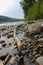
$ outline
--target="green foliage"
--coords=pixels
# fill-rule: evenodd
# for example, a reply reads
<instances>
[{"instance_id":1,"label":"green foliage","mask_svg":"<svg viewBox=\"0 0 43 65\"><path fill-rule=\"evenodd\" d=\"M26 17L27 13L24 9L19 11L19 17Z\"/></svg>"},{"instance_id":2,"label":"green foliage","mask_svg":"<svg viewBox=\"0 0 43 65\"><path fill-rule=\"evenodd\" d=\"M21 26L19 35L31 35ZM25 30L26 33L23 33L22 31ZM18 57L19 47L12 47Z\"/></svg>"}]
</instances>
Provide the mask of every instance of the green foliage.
<instances>
[{"instance_id":1,"label":"green foliage","mask_svg":"<svg viewBox=\"0 0 43 65\"><path fill-rule=\"evenodd\" d=\"M37 19L39 13L38 4L37 2L36 4L32 4L34 5L28 10L28 14L27 19L30 20Z\"/></svg>"},{"instance_id":2,"label":"green foliage","mask_svg":"<svg viewBox=\"0 0 43 65\"><path fill-rule=\"evenodd\" d=\"M42 19L43 17L43 1L41 1L40 8L40 15Z\"/></svg>"},{"instance_id":3,"label":"green foliage","mask_svg":"<svg viewBox=\"0 0 43 65\"><path fill-rule=\"evenodd\" d=\"M32 6L35 1L36 0L21 0L21 2L20 3L24 11L25 16L27 16L29 8Z\"/></svg>"},{"instance_id":4,"label":"green foliage","mask_svg":"<svg viewBox=\"0 0 43 65\"><path fill-rule=\"evenodd\" d=\"M23 0L22 2L23 6L22 4L23 11L24 9L25 20L34 20L39 19L43 19L43 0L36 0L38 1L34 0ZM23 3L24 3L25 4L23 4Z\"/></svg>"}]
</instances>

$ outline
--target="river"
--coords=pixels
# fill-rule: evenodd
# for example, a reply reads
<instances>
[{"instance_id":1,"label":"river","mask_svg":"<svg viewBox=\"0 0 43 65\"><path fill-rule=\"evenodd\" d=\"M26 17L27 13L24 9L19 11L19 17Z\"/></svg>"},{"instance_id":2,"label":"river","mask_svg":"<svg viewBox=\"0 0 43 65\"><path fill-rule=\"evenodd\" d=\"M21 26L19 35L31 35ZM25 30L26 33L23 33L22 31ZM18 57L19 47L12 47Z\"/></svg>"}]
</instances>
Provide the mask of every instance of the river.
<instances>
[{"instance_id":1,"label":"river","mask_svg":"<svg viewBox=\"0 0 43 65\"><path fill-rule=\"evenodd\" d=\"M11 22L7 23L9 22L0 23L0 26L6 25L5 26L7 25L8 26L14 25L18 25L24 23L24 21L20 21L22 22Z\"/></svg>"}]
</instances>

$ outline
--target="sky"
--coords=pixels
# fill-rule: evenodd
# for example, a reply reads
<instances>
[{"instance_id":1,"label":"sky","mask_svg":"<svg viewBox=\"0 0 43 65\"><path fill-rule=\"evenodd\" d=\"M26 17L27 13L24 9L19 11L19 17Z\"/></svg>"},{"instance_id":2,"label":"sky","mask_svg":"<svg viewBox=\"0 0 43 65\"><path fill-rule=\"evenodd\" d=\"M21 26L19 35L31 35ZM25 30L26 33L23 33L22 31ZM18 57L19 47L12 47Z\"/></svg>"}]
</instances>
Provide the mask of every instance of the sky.
<instances>
[{"instance_id":1,"label":"sky","mask_svg":"<svg viewBox=\"0 0 43 65\"><path fill-rule=\"evenodd\" d=\"M19 2L22 0L0 0L0 15L9 16L9 17L18 18L24 18L24 16L22 8Z\"/></svg>"}]
</instances>

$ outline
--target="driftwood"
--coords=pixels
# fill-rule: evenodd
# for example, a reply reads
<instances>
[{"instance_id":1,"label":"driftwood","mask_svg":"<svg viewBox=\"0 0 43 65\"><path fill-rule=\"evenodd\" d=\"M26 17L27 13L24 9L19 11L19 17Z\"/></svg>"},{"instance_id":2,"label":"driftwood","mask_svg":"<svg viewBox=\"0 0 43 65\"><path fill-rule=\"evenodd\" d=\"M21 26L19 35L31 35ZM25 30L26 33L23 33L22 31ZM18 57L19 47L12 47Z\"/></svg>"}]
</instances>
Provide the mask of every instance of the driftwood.
<instances>
[{"instance_id":1,"label":"driftwood","mask_svg":"<svg viewBox=\"0 0 43 65\"><path fill-rule=\"evenodd\" d=\"M12 55L6 54L2 54L0 58L0 65L6 65L6 63L10 60L11 56Z\"/></svg>"},{"instance_id":2,"label":"driftwood","mask_svg":"<svg viewBox=\"0 0 43 65\"><path fill-rule=\"evenodd\" d=\"M14 31L14 38L16 41L18 45L18 47L22 45L21 41L20 40L17 36L16 33L16 28Z\"/></svg>"}]
</instances>

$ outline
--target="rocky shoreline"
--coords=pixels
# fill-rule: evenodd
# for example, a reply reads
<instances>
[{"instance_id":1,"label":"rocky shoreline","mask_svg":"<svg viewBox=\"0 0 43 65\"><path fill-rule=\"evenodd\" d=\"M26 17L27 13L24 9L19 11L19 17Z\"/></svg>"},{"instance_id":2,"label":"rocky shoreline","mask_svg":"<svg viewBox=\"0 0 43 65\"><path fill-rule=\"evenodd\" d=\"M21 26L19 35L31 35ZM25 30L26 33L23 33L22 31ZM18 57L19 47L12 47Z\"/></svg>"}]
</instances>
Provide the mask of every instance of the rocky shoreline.
<instances>
[{"instance_id":1,"label":"rocky shoreline","mask_svg":"<svg viewBox=\"0 0 43 65\"><path fill-rule=\"evenodd\" d=\"M5 64L5 65L35 65L36 64L36 61L38 57L43 56L43 22L40 23L31 22L31 23L23 23L19 25L10 25L10 26L6 26L4 25L4 26L0 26L0 59L1 61L0 61L0 65L1 65L1 62L4 65ZM17 31L15 32L15 30ZM21 45L19 43L21 43ZM7 61L6 58L7 58ZM14 36L15 35L15 37ZM14 32L15 32L15 33ZM16 34L16 35L15 34ZM16 36L17 36L17 37ZM16 37L16 38L15 37ZM4 61L4 62L3 62Z\"/></svg>"},{"instance_id":2,"label":"rocky shoreline","mask_svg":"<svg viewBox=\"0 0 43 65\"><path fill-rule=\"evenodd\" d=\"M25 55L26 53L27 57L28 59L29 57L30 63L33 63L30 65L35 64L36 64L36 59L41 56L43 56L43 22L39 22L41 23L37 22L35 23L34 21L33 23L29 23L19 26L18 25L17 32L18 32L17 35L22 34L23 36L23 38L21 38L22 45L22 49L19 51L23 51L21 52ZM24 31L24 36L23 34ZM18 37L20 38L19 35ZM28 62L28 61L27 60L27 62ZM28 63L28 65L29 65L29 64Z\"/></svg>"}]
</instances>

